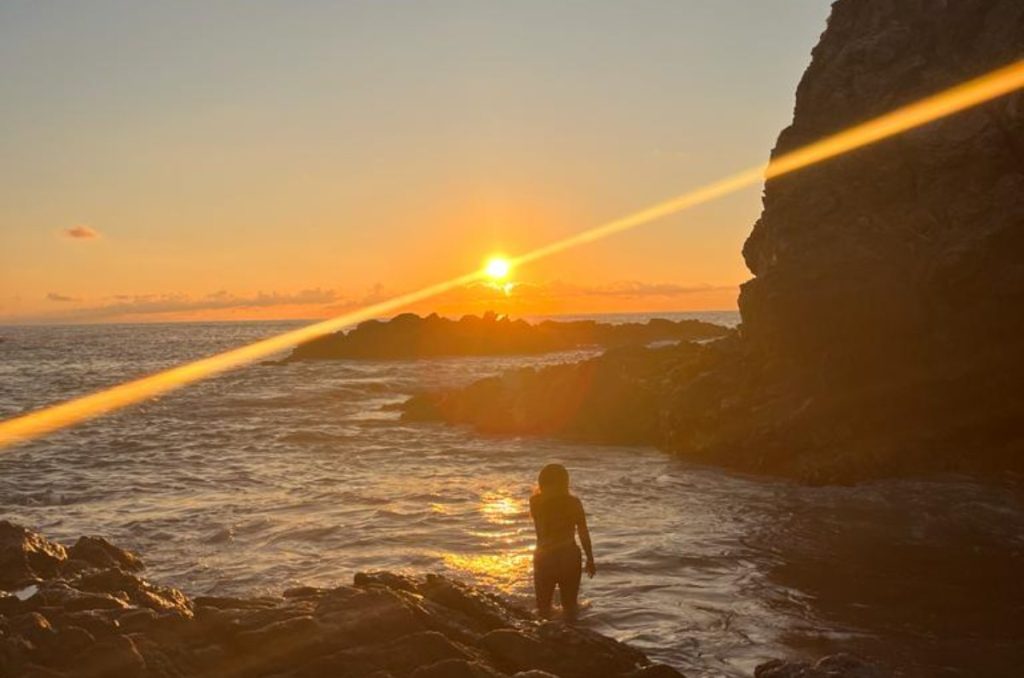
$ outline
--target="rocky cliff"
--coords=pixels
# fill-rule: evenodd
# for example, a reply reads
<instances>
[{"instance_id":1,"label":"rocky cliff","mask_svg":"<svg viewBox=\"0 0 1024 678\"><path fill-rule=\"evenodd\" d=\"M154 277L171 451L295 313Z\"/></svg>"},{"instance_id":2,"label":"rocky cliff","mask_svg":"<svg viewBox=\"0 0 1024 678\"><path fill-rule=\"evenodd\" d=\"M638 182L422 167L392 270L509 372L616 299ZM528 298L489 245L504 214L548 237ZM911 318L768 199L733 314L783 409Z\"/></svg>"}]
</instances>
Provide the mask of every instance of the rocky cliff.
<instances>
[{"instance_id":1,"label":"rocky cliff","mask_svg":"<svg viewBox=\"0 0 1024 678\"><path fill-rule=\"evenodd\" d=\"M608 403L656 402L655 412L645 414L637 441L654 443L693 459L818 482L851 481L874 476L937 470L1024 470L1024 350L1024 94L1018 92L877 144L766 183L763 211L742 251L754 278L741 287L741 331L696 352L684 350L668 365L660 354L657 374L595 382L577 379L580 388L603 393L576 396L573 424L550 432L571 436L596 429L578 421L602 419ZM775 156L1024 57L1024 3L1015 0L838 0L797 92L793 123L779 135ZM479 399L468 409L454 393L435 394L433 407L423 407L425 395L412 402L407 416L467 422L492 430L550 430L542 415L512 407L525 387L538 393L537 380L566 381L566 372L553 369L535 378L502 380L476 392L498 404L490 411ZM608 355L600 371L629 370L638 358ZM502 410L527 421L514 427L493 425Z\"/></svg>"},{"instance_id":2,"label":"rocky cliff","mask_svg":"<svg viewBox=\"0 0 1024 678\"><path fill-rule=\"evenodd\" d=\"M1023 307L1024 293L1024 95L1017 93L767 184L763 212L742 252L755 278L743 286L740 300L745 337L764 359L800 369L814 364L830 377L848 378L865 368L917 358L965 357L1020 344L1024 320L1010 309ZM1024 6L1016 0L841 0L835 3L828 25L797 91L793 123L780 134L774 156L1024 57Z\"/></svg>"},{"instance_id":3,"label":"rocky cliff","mask_svg":"<svg viewBox=\"0 0 1024 678\"><path fill-rule=\"evenodd\" d=\"M1024 94L1019 92L831 161L766 183L764 210L742 250L754 278L741 288L744 346L768 383L789 392L784 401L804 409L796 424L827 435L798 444L809 455L878 456L877 463L894 468L909 465L1021 467L1024 405L1017 383L1024 374L1024 262ZM1024 4L1016 0L838 0L797 92L793 123L780 134L774 156L1024 57Z\"/></svg>"}]
</instances>

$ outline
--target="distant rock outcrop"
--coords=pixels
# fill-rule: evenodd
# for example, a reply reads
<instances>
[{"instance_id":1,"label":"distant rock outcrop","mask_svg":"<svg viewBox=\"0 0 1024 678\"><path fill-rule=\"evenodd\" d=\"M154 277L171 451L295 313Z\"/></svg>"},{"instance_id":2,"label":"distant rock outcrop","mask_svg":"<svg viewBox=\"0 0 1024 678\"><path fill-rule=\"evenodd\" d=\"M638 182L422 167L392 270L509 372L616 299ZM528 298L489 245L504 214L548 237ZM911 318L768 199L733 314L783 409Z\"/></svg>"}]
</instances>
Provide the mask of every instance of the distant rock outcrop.
<instances>
[{"instance_id":1,"label":"distant rock outcrop","mask_svg":"<svg viewBox=\"0 0 1024 678\"><path fill-rule=\"evenodd\" d=\"M447 356L468 356L538 354L592 346L609 347L656 342L717 338L729 332L726 328L697 320L680 320L652 319L645 323L608 324L591 321L545 321L534 324L488 313L481 317L468 315L456 321L433 314L425 317L406 312L386 322L375 320L367 321L348 331L331 334L298 346L290 356L289 360L324 359L405 359Z\"/></svg>"},{"instance_id":2,"label":"distant rock outcrop","mask_svg":"<svg viewBox=\"0 0 1024 678\"><path fill-rule=\"evenodd\" d=\"M604 392L606 381L576 380L580 392L570 398L585 409L566 427L539 427L558 435L577 436L579 418L602 418L607 399L640 397L651 411L636 415L642 438L696 460L821 482L844 482L877 476L935 470L1024 470L1024 282L1024 94L1017 92L872 146L768 182L761 215L742 253L756 278L743 285L739 302L743 321L738 336L707 345L698 354L685 348L660 368L664 374L635 392L621 387L631 379L622 375ZM797 92L794 123L780 135L774 156L1021 58L1024 54L1024 4L1017 0L838 0ZM511 377L470 390L500 407L540 394L539 379L561 388L570 368L555 368L518 381ZM500 430L483 401L461 408L459 396L435 393L434 416ZM608 355L599 371L629 370L632 363L664 362L664 354L646 359ZM410 402L408 417L428 417L427 395ZM518 429L529 433L538 428L533 420Z\"/></svg>"}]
</instances>

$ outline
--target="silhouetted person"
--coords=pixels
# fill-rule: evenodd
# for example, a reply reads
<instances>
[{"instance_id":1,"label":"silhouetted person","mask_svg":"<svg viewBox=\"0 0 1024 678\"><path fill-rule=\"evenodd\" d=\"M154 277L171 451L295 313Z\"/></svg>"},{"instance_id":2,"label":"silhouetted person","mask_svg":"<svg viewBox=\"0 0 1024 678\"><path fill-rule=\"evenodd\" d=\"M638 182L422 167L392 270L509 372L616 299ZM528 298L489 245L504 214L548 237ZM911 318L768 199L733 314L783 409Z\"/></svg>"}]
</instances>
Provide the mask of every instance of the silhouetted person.
<instances>
[{"instance_id":1,"label":"silhouetted person","mask_svg":"<svg viewBox=\"0 0 1024 678\"><path fill-rule=\"evenodd\" d=\"M530 510L536 530L537 542L534 558L534 579L538 611L543 618L550 617L554 589L558 586L565 620L572 622L576 619L578 608L577 601L582 571L580 549L575 540L577 530L587 559L586 570L591 578L596 572L591 541L581 500L569 493L569 473L561 464L549 464L540 471L537 488L530 500Z\"/></svg>"}]
</instances>

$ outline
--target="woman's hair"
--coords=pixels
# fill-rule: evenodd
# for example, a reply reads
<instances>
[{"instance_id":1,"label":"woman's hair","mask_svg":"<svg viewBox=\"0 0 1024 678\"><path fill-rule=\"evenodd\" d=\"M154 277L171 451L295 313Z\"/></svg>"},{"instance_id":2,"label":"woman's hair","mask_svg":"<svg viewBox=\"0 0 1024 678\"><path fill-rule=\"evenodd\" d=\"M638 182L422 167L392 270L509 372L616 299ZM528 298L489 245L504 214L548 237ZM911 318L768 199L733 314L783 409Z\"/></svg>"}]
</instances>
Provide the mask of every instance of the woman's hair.
<instances>
[{"instance_id":1,"label":"woman's hair","mask_svg":"<svg viewBox=\"0 0 1024 678\"><path fill-rule=\"evenodd\" d=\"M569 474L566 468L560 464L553 463L547 465L542 468L538 476L538 488L540 493L549 494L568 494L569 490Z\"/></svg>"}]
</instances>

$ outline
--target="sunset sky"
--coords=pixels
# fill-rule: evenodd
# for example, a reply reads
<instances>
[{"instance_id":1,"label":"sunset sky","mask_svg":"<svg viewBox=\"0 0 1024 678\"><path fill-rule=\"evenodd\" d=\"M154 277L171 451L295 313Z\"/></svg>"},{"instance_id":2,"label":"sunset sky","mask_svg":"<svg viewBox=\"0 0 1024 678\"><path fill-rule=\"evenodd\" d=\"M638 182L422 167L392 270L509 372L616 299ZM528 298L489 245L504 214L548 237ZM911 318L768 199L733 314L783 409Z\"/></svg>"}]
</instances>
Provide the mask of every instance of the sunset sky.
<instances>
[{"instance_id":1,"label":"sunset sky","mask_svg":"<svg viewBox=\"0 0 1024 678\"><path fill-rule=\"evenodd\" d=\"M829 0L666 0L658 2L464 2L8 2L0 12L0 323L323 317L476 269L493 253L517 254L766 160L777 134L790 121L795 87L827 18ZM652 225L516 269L510 293L475 286L420 308L454 314L492 309L522 314L735 308L736 286L748 277L739 250L760 209L760 188L753 188Z\"/></svg>"}]
</instances>

